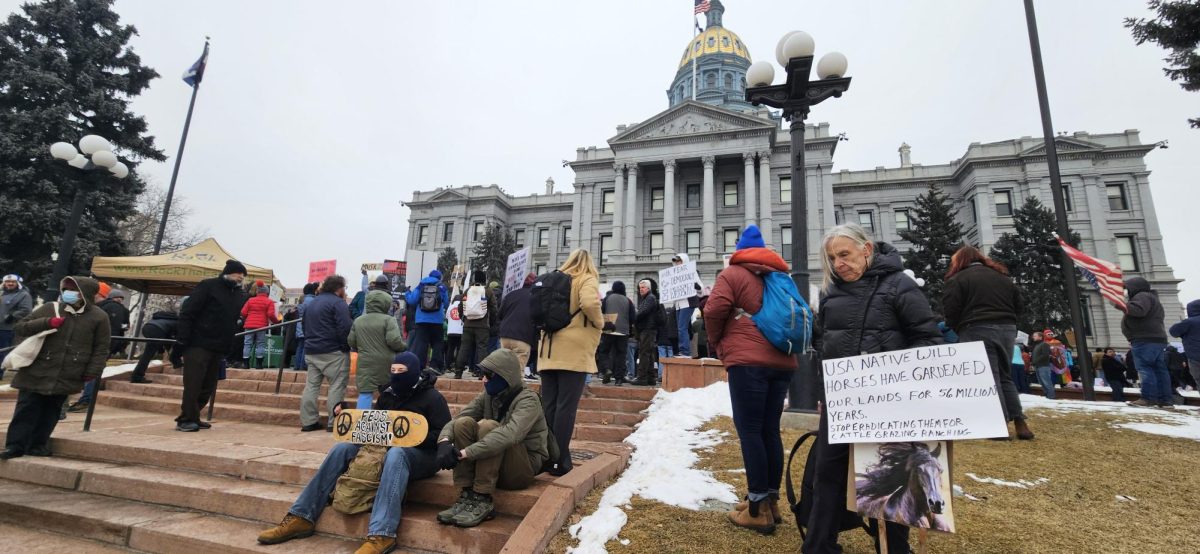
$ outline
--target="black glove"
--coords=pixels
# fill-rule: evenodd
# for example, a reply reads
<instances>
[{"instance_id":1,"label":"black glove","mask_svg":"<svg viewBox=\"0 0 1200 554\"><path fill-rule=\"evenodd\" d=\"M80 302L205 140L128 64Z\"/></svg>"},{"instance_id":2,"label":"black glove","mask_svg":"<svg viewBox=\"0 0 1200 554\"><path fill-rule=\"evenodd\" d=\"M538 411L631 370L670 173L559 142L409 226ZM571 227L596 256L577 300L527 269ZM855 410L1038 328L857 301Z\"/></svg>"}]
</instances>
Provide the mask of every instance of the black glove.
<instances>
[{"instance_id":1,"label":"black glove","mask_svg":"<svg viewBox=\"0 0 1200 554\"><path fill-rule=\"evenodd\" d=\"M605 322L604 326L603 327L603 331L611 332L616 330L615 323L611 322Z\"/></svg>"},{"instance_id":2,"label":"black glove","mask_svg":"<svg viewBox=\"0 0 1200 554\"><path fill-rule=\"evenodd\" d=\"M458 464L458 452L452 441L445 441L438 444L437 462L440 469L453 469Z\"/></svg>"},{"instance_id":3,"label":"black glove","mask_svg":"<svg viewBox=\"0 0 1200 554\"><path fill-rule=\"evenodd\" d=\"M5 324L6 323L12 323L15 319L15 317L11 314L7 314L4 319Z\"/></svg>"}]
</instances>

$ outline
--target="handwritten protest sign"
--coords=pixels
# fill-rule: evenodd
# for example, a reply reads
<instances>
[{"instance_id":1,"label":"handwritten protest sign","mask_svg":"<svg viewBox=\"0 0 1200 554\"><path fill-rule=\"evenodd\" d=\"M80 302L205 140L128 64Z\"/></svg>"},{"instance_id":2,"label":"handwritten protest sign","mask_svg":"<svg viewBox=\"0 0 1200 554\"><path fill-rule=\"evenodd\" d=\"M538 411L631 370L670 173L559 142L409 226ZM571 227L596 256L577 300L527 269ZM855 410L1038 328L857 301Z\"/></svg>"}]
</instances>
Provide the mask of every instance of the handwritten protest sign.
<instances>
[{"instance_id":1,"label":"handwritten protest sign","mask_svg":"<svg viewBox=\"0 0 1200 554\"><path fill-rule=\"evenodd\" d=\"M427 421L419 413L404 411L343 409L335 418L334 431L335 440L360 444L405 447L413 447L419 445L427 438L429 430Z\"/></svg>"},{"instance_id":2,"label":"handwritten protest sign","mask_svg":"<svg viewBox=\"0 0 1200 554\"><path fill-rule=\"evenodd\" d=\"M336 273L336 266L337 260L327 260L323 261L318 261L310 262L308 282L317 282L321 281L326 277Z\"/></svg>"},{"instance_id":3,"label":"handwritten protest sign","mask_svg":"<svg viewBox=\"0 0 1200 554\"><path fill-rule=\"evenodd\" d=\"M699 280L695 262L690 261L679 265L673 265L659 271L659 282L660 302L667 303L692 297L696 295L695 283Z\"/></svg>"},{"instance_id":4,"label":"handwritten protest sign","mask_svg":"<svg viewBox=\"0 0 1200 554\"><path fill-rule=\"evenodd\" d=\"M529 273L530 261L530 249L526 248L510 254L507 259L505 278L502 291L502 295L506 296L509 292L520 289L523 285L525 276Z\"/></svg>"},{"instance_id":5,"label":"handwritten protest sign","mask_svg":"<svg viewBox=\"0 0 1200 554\"><path fill-rule=\"evenodd\" d=\"M927 347L827 360L823 364L830 443L887 442L976 439L1007 436L1008 432L986 351L981 341Z\"/></svg>"}]
</instances>

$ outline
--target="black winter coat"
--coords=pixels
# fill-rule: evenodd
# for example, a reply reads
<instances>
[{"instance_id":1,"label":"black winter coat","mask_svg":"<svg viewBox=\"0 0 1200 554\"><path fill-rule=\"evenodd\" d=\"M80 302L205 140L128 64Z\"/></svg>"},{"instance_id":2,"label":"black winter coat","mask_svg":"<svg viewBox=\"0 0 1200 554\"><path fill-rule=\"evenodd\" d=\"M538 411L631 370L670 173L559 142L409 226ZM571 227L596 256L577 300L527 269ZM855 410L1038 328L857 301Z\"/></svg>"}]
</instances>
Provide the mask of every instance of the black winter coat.
<instances>
[{"instance_id":1,"label":"black winter coat","mask_svg":"<svg viewBox=\"0 0 1200 554\"><path fill-rule=\"evenodd\" d=\"M435 387L438 374L426 369L422 374L421 379L412 391L407 395L397 395L388 384L379 387L379 396L372 407L378 410L397 410L415 412L424 415L429 425L428 437L416 448L428 450L436 450L436 444L443 427L450 423L451 416L446 399Z\"/></svg>"},{"instance_id":2,"label":"black winter coat","mask_svg":"<svg viewBox=\"0 0 1200 554\"><path fill-rule=\"evenodd\" d=\"M1121 323L1122 333L1130 343L1139 342L1162 344L1168 343L1168 339L1165 324L1165 312L1156 292L1152 291L1147 280L1138 276L1125 280L1125 286L1128 292L1127 308Z\"/></svg>"},{"instance_id":3,"label":"black winter coat","mask_svg":"<svg viewBox=\"0 0 1200 554\"><path fill-rule=\"evenodd\" d=\"M129 325L129 310L122 303L112 299L107 299L95 305L106 313L110 322L110 333L112 337L124 336L125 332Z\"/></svg>"},{"instance_id":4,"label":"black winter coat","mask_svg":"<svg viewBox=\"0 0 1200 554\"><path fill-rule=\"evenodd\" d=\"M538 334L533 324L530 311L532 284L510 292L504 296L500 310L500 321L498 333L499 337L517 340L524 342L532 347L537 347Z\"/></svg>"},{"instance_id":5,"label":"black winter coat","mask_svg":"<svg viewBox=\"0 0 1200 554\"><path fill-rule=\"evenodd\" d=\"M1101 360L1101 367L1104 373L1105 380L1111 385L1118 384L1122 386L1127 386L1128 382L1126 378L1127 367L1115 356L1111 357L1105 356Z\"/></svg>"},{"instance_id":6,"label":"black winter coat","mask_svg":"<svg viewBox=\"0 0 1200 554\"><path fill-rule=\"evenodd\" d=\"M943 308L946 325L960 333L973 323L1008 324L1017 324L1017 315L1021 310L1021 300L1019 292L1011 278L980 263L965 268L946 281L943 296Z\"/></svg>"},{"instance_id":7,"label":"black winter coat","mask_svg":"<svg viewBox=\"0 0 1200 554\"><path fill-rule=\"evenodd\" d=\"M858 281L847 283L834 276L834 284L820 300L814 344L824 359L830 359L896 350L944 343L928 301L915 282L904 273L899 253L889 244L878 241L875 245L875 255L870 267Z\"/></svg>"},{"instance_id":8,"label":"black winter coat","mask_svg":"<svg viewBox=\"0 0 1200 554\"><path fill-rule=\"evenodd\" d=\"M639 333L658 329L658 316L660 309L659 303L655 294L652 292L644 296L639 296L636 315L635 325Z\"/></svg>"},{"instance_id":9,"label":"black winter coat","mask_svg":"<svg viewBox=\"0 0 1200 554\"><path fill-rule=\"evenodd\" d=\"M234 335L238 330L238 319L244 298L236 284L222 276L201 281L194 289L182 308L178 323L177 340L181 347L200 347L213 352L224 353L229 350Z\"/></svg>"},{"instance_id":10,"label":"black winter coat","mask_svg":"<svg viewBox=\"0 0 1200 554\"><path fill-rule=\"evenodd\" d=\"M146 326L154 327L160 330L163 338L174 338L177 334L179 318L178 315L170 311L158 311L153 313L151 320L144 325L142 332L144 335Z\"/></svg>"}]
</instances>

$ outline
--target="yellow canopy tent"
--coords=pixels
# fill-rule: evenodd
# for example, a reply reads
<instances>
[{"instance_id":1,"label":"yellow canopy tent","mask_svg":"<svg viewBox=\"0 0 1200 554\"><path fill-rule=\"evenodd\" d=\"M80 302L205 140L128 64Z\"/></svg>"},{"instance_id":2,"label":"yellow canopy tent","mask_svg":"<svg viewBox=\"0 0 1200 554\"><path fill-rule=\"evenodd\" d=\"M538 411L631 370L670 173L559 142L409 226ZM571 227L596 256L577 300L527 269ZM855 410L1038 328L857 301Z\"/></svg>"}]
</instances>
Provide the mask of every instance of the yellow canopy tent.
<instances>
[{"instance_id":1,"label":"yellow canopy tent","mask_svg":"<svg viewBox=\"0 0 1200 554\"><path fill-rule=\"evenodd\" d=\"M150 294L187 295L200 280L218 276L229 259L238 259L226 251L211 237L193 246L177 251L158 255L123 257L94 257L90 271L95 277L108 282L119 284L133 290ZM272 270L243 263L248 271L247 280L261 280L267 283L276 283Z\"/></svg>"}]
</instances>

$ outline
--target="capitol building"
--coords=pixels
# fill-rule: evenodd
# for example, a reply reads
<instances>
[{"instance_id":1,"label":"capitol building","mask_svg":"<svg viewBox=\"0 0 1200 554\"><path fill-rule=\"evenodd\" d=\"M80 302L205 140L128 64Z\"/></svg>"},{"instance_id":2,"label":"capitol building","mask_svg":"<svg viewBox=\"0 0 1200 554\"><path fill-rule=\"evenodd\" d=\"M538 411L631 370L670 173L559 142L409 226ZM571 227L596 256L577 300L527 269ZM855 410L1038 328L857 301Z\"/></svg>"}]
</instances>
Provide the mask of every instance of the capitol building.
<instances>
[{"instance_id":1,"label":"capitol building","mask_svg":"<svg viewBox=\"0 0 1200 554\"><path fill-rule=\"evenodd\" d=\"M452 246L463 260L492 223L508 226L521 247L530 247L534 268L539 274L562 263L573 248L587 248L597 259L603 282L656 276L676 252L687 252L697 263L703 281L711 283L746 225L758 224L768 245L791 258L789 133L775 112L745 102L745 75L752 58L743 40L723 24L724 6L714 0L703 31L686 44L667 91L668 108L633 125L618 125L604 147L578 147L570 164L575 176L570 192L558 191L549 179L544 193L513 197L495 185L451 187L416 192L404 204L411 210L406 250L436 252ZM810 271L819 276L819 238L827 228L842 222L857 223L903 252L911 246L898 235L908 227L916 197L938 184L951 196L966 231L965 240L989 250L1003 233L1014 231L1012 214L1031 195L1052 206L1044 141L1029 137L966 145L961 157L939 165L912 164L908 145L898 145L897 166L862 170L832 169L839 138L829 123L807 124L805 143ZM1055 137L1070 227L1082 236L1081 250L1119 264L1127 275L1142 275L1158 291L1171 323L1182 317L1176 278L1167 262L1144 157L1157 146L1142 142L1137 129L1098 133L1081 132ZM1120 331L1121 313L1099 297L1091 286L1081 281L1089 346L1126 346ZM692 98L693 59L696 67L696 97Z\"/></svg>"}]
</instances>

